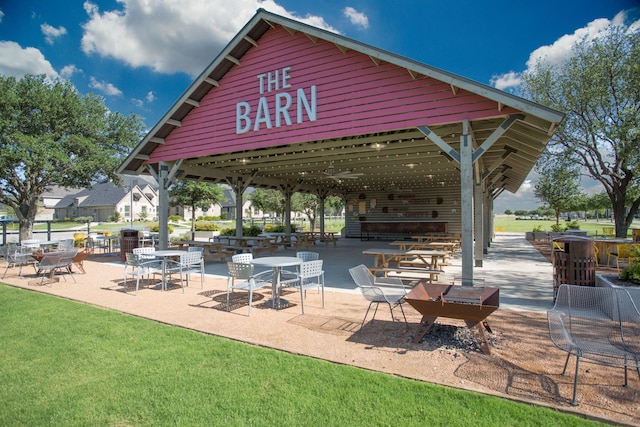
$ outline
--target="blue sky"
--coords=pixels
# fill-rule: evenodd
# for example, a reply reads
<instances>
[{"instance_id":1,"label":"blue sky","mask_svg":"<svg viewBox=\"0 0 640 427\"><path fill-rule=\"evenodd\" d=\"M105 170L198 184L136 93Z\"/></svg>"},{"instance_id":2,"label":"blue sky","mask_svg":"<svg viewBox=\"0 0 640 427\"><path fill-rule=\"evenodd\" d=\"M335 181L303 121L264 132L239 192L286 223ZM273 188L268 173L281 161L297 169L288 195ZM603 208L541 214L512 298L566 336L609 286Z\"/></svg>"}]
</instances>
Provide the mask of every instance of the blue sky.
<instances>
[{"instance_id":1,"label":"blue sky","mask_svg":"<svg viewBox=\"0 0 640 427\"><path fill-rule=\"evenodd\" d=\"M109 109L125 114L136 113L150 129L187 88L191 82L251 17L259 7L337 32L357 40L504 90L517 90L518 78L533 60L543 57L550 61L565 59L575 38L588 32L593 33L610 21L624 19L628 24L640 18L640 0L522 1L463 1L313 0L233 0L94 0L90 1L0 0L0 74L20 77L27 73L41 73L71 80L81 93L92 92L103 96ZM512 198L537 206L530 189L524 187Z\"/></svg>"}]
</instances>

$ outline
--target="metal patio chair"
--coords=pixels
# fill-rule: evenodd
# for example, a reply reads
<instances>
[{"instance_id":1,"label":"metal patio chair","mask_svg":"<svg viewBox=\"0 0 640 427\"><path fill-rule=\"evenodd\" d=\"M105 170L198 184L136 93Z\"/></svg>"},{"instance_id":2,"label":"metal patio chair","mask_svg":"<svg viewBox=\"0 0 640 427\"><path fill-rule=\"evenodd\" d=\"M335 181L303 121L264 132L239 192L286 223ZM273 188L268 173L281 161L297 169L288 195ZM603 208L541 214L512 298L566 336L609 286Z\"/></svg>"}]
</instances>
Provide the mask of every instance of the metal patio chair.
<instances>
[{"instance_id":1,"label":"metal patio chair","mask_svg":"<svg viewBox=\"0 0 640 427\"><path fill-rule=\"evenodd\" d=\"M229 262L227 263L229 274L228 272L227 285L227 311L230 311L230 294L235 290L239 290L248 291L249 295L248 305L249 303L248 316L250 316L252 306L253 294L255 290L264 287L271 286L271 282L263 279L263 275L254 276L254 267L252 264L239 262Z\"/></svg>"}]
</instances>

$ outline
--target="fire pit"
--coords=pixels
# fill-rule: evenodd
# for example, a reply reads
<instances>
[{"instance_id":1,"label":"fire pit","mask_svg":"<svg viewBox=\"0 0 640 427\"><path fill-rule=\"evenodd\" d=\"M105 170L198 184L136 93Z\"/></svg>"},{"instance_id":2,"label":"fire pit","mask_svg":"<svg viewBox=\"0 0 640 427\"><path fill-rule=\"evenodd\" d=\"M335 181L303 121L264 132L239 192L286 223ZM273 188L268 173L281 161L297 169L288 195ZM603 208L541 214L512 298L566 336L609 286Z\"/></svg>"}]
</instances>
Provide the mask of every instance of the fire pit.
<instances>
[{"instance_id":1,"label":"fire pit","mask_svg":"<svg viewBox=\"0 0 640 427\"><path fill-rule=\"evenodd\" d=\"M413 342L417 343L430 331L438 317L444 317L464 320L472 335L483 353L490 354L490 348L486 337L485 330L491 331L485 319L499 307L499 288L458 286L431 284L422 281L406 295L405 300L423 316L414 336Z\"/></svg>"}]
</instances>

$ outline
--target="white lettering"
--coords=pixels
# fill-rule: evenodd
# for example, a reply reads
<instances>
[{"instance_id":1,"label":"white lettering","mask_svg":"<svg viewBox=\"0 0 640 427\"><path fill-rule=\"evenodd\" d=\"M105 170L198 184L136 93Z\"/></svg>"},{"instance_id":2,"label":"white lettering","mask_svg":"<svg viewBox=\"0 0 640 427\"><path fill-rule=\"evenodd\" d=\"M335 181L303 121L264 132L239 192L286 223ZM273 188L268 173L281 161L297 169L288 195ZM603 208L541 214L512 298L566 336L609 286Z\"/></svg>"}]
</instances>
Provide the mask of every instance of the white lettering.
<instances>
[{"instance_id":1,"label":"white lettering","mask_svg":"<svg viewBox=\"0 0 640 427\"><path fill-rule=\"evenodd\" d=\"M311 104L307 99L303 89L299 88L297 91L297 123L303 123L303 117L302 108L304 103L305 110L310 121L316 121L316 109L317 105L316 92L316 87L314 84L311 88Z\"/></svg>"},{"instance_id":2,"label":"white lettering","mask_svg":"<svg viewBox=\"0 0 640 427\"><path fill-rule=\"evenodd\" d=\"M282 69L282 88L285 89L291 88L291 84L287 82L291 76L289 75L289 71L291 71L291 67L286 67Z\"/></svg>"},{"instance_id":3,"label":"white lettering","mask_svg":"<svg viewBox=\"0 0 640 427\"><path fill-rule=\"evenodd\" d=\"M284 92L275 95L275 127L281 127L282 123L280 118L284 118L286 125L290 125L292 124L290 116L288 111L292 103L292 99L289 93ZM284 99L284 104L282 103Z\"/></svg>"},{"instance_id":4,"label":"white lettering","mask_svg":"<svg viewBox=\"0 0 640 427\"><path fill-rule=\"evenodd\" d=\"M293 94L284 91L271 96L262 96L258 99L257 108L253 111L250 103L244 101L236 103L236 134L243 134L252 130L256 132L262 129L272 129L274 121L276 127L289 126L293 124L292 116ZM296 123L300 124L306 121L317 121L317 89L314 84L309 89L307 94L304 88L298 88L295 93L296 113ZM263 95L270 92L292 88L291 79L291 67L285 67L278 70L271 71L257 75L259 86L259 93Z\"/></svg>"},{"instance_id":5,"label":"white lettering","mask_svg":"<svg viewBox=\"0 0 640 427\"><path fill-rule=\"evenodd\" d=\"M260 124L263 123L265 124L267 129L271 129L272 127L270 116L269 108L266 97L261 97L258 103L258 107L257 111L253 130L257 132L260 128Z\"/></svg>"},{"instance_id":6,"label":"white lettering","mask_svg":"<svg viewBox=\"0 0 640 427\"><path fill-rule=\"evenodd\" d=\"M279 74L277 69L276 71L267 73L267 91L270 92L273 90L279 90L279 80L278 78Z\"/></svg>"},{"instance_id":7,"label":"white lettering","mask_svg":"<svg viewBox=\"0 0 640 427\"><path fill-rule=\"evenodd\" d=\"M249 116L251 108L248 102L240 102L236 104L236 134L240 134L245 133L249 131L251 126L251 120Z\"/></svg>"},{"instance_id":8,"label":"white lettering","mask_svg":"<svg viewBox=\"0 0 640 427\"><path fill-rule=\"evenodd\" d=\"M266 75L265 73L261 74L256 77L259 79L259 92L260 94L264 94L264 79Z\"/></svg>"}]
</instances>

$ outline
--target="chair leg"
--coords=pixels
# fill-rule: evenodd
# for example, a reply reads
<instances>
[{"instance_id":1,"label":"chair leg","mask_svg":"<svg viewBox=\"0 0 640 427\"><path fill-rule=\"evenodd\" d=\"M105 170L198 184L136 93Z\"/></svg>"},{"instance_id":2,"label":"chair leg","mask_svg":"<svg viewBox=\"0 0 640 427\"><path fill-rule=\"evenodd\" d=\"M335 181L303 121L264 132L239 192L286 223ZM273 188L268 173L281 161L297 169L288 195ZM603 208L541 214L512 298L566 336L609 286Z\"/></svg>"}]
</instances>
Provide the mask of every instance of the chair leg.
<instances>
[{"instance_id":1,"label":"chair leg","mask_svg":"<svg viewBox=\"0 0 640 427\"><path fill-rule=\"evenodd\" d=\"M576 406L578 405L577 400L577 386L578 382L579 364L580 357L578 356L577 355L576 363L573 393L573 399L571 403L571 405Z\"/></svg>"},{"instance_id":2,"label":"chair leg","mask_svg":"<svg viewBox=\"0 0 640 427\"><path fill-rule=\"evenodd\" d=\"M372 304L376 303L376 306L372 320L376 319L375 318L375 314L376 314L379 303L377 302L371 301L368 307L362 322L360 330L362 330L363 327L367 317Z\"/></svg>"}]
</instances>

